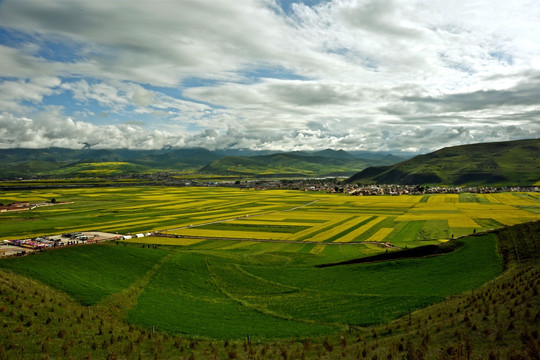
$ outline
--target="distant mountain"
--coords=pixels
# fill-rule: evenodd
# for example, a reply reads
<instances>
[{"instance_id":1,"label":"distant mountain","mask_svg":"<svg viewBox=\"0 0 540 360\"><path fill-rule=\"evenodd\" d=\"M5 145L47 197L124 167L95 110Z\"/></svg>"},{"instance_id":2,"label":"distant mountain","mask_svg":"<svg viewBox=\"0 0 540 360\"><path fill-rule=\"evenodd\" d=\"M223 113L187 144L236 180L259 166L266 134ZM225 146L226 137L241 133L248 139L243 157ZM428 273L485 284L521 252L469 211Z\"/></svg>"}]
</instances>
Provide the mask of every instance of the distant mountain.
<instances>
[{"instance_id":1,"label":"distant mountain","mask_svg":"<svg viewBox=\"0 0 540 360\"><path fill-rule=\"evenodd\" d=\"M400 152L396 153L397 154L386 152L359 151L348 151L348 153L358 158L362 158L367 160L371 160L382 161L380 160L391 162L385 165L394 164L408 159L416 156L416 154Z\"/></svg>"},{"instance_id":2,"label":"distant mountain","mask_svg":"<svg viewBox=\"0 0 540 360\"><path fill-rule=\"evenodd\" d=\"M202 172L221 174L260 176L292 176L313 177L336 176L348 176L365 167L371 164L369 161L357 158L343 151L326 150L312 154L303 152L281 153L269 155L245 157L235 156L231 156L216 160L201 169Z\"/></svg>"},{"instance_id":3,"label":"distant mountain","mask_svg":"<svg viewBox=\"0 0 540 360\"><path fill-rule=\"evenodd\" d=\"M357 159L359 158L343 150L341 150L325 149L325 150L314 152L311 154L314 156L343 159L352 160Z\"/></svg>"},{"instance_id":4,"label":"distant mountain","mask_svg":"<svg viewBox=\"0 0 540 360\"><path fill-rule=\"evenodd\" d=\"M221 156L211 151L201 148L194 148L192 149L172 149L168 152L155 154L152 153L146 154L138 158L132 160L131 162L151 168L182 170L196 170L209 163L222 157Z\"/></svg>"},{"instance_id":5,"label":"distant mountain","mask_svg":"<svg viewBox=\"0 0 540 360\"><path fill-rule=\"evenodd\" d=\"M78 150L58 148L49 148L45 149L0 149L0 179L43 177L96 177L117 176L164 171L201 171L209 173L260 176L349 176L368 166L377 165L390 165L397 161L392 155L386 154L366 160L342 150L325 149L321 151L275 152L243 149L237 150L233 149L212 151L202 148L175 149L169 148L153 150L103 149L86 149Z\"/></svg>"},{"instance_id":6,"label":"distant mountain","mask_svg":"<svg viewBox=\"0 0 540 360\"><path fill-rule=\"evenodd\" d=\"M504 142L486 143L449 147L425 155L421 155L394 165L367 168L349 178L347 182L386 184L473 185L531 185L540 181L540 139L532 139Z\"/></svg>"}]
</instances>

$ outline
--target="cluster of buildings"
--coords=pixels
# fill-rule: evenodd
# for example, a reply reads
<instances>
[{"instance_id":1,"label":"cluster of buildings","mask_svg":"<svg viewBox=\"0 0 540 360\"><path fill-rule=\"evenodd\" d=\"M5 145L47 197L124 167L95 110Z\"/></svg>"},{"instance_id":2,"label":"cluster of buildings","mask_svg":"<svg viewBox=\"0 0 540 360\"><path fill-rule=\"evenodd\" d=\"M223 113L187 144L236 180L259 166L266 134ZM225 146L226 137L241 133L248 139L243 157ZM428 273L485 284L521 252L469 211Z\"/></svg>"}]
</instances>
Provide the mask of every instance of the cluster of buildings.
<instances>
[{"instance_id":1,"label":"cluster of buildings","mask_svg":"<svg viewBox=\"0 0 540 360\"><path fill-rule=\"evenodd\" d=\"M3 206L5 205L0 206L0 212L19 211L30 210L31 207L29 202L20 202L18 203L14 203L10 204Z\"/></svg>"},{"instance_id":2,"label":"cluster of buildings","mask_svg":"<svg viewBox=\"0 0 540 360\"><path fill-rule=\"evenodd\" d=\"M258 190L281 189L307 191L315 191L331 193L343 193L356 196L400 195L448 194L471 193L484 194L504 192L540 192L540 186L515 186L501 187L479 186L458 187L442 186L438 186L430 187L418 185L371 185L343 184L339 179L333 178L326 179L309 179L287 180L257 180L229 182L220 183L219 186L224 186L246 188L250 188Z\"/></svg>"}]
</instances>

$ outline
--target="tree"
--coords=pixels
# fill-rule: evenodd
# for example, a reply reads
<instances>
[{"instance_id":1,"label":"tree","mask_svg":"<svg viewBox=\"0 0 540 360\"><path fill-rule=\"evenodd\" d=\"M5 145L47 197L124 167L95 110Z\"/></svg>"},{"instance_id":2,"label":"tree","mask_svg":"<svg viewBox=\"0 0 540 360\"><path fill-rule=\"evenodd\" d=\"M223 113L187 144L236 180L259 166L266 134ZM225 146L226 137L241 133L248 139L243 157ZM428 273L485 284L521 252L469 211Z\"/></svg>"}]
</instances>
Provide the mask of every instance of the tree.
<instances>
[{"instance_id":1,"label":"tree","mask_svg":"<svg viewBox=\"0 0 540 360\"><path fill-rule=\"evenodd\" d=\"M52 204L55 204L57 202L56 198L52 198L51 201Z\"/></svg>"}]
</instances>

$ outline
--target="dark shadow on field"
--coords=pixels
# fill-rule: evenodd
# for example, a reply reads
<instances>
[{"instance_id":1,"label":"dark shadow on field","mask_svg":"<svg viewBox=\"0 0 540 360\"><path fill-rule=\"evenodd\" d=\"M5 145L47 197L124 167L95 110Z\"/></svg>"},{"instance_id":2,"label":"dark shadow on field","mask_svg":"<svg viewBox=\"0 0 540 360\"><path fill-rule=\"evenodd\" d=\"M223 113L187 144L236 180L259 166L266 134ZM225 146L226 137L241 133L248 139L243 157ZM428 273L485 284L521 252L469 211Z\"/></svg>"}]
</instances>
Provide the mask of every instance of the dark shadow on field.
<instances>
[{"instance_id":1,"label":"dark shadow on field","mask_svg":"<svg viewBox=\"0 0 540 360\"><path fill-rule=\"evenodd\" d=\"M349 260L341 262L315 265L318 268L322 268L343 265L348 265L366 263L415 258L420 258L450 253L462 247L464 243L458 240L452 240L448 242L440 245L427 245L414 248L388 252L371 256Z\"/></svg>"}]
</instances>

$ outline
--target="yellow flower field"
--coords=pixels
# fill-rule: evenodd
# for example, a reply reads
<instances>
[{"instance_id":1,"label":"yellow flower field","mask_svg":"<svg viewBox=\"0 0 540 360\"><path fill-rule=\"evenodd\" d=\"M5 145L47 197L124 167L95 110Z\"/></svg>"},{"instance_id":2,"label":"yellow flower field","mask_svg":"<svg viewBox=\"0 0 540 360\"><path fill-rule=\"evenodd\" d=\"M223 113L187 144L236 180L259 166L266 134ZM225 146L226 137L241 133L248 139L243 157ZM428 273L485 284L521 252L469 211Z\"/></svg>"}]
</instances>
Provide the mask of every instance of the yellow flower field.
<instances>
[{"instance_id":1,"label":"yellow flower field","mask_svg":"<svg viewBox=\"0 0 540 360\"><path fill-rule=\"evenodd\" d=\"M381 228L373 235L366 240L366 242L381 242L395 229L391 228Z\"/></svg>"},{"instance_id":2,"label":"yellow flower field","mask_svg":"<svg viewBox=\"0 0 540 360\"><path fill-rule=\"evenodd\" d=\"M59 202L68 201L72 204L49 206L31 210L31 216L26 213L0 213L0 236L6 237L47 235L62 231L103 230L110 232L131 233L170 229L171 233L184 235L216 238L267 239L290 241L312 241L322 243L310 251L324 251L324 242L383 241L415 246L466 234L524 222L540 220L540 193L450 194L387 196L349 196L340 194L312 193L284 190L258 191L223 188L126 187L122 188L94 188L23 191L6 191L0 195L0 203L20 201L48 201L53 197ZM203 226L210 223L222 224L222 226Z\"/></svg>"},{"instance_id":3,"label":"yellow flower field","mask_svg":"<svg viewBox=\"0 0 540 360\"><path fill-rule=\"evenodd\" d=\"M373 227L380 222L386 218L384 217L379 217L362 226L357 229L352 231L339 239L335 240L337 242L349 242L354 241L357 237L361 235L365 232Z\"/></svg>"}]
</instances>

